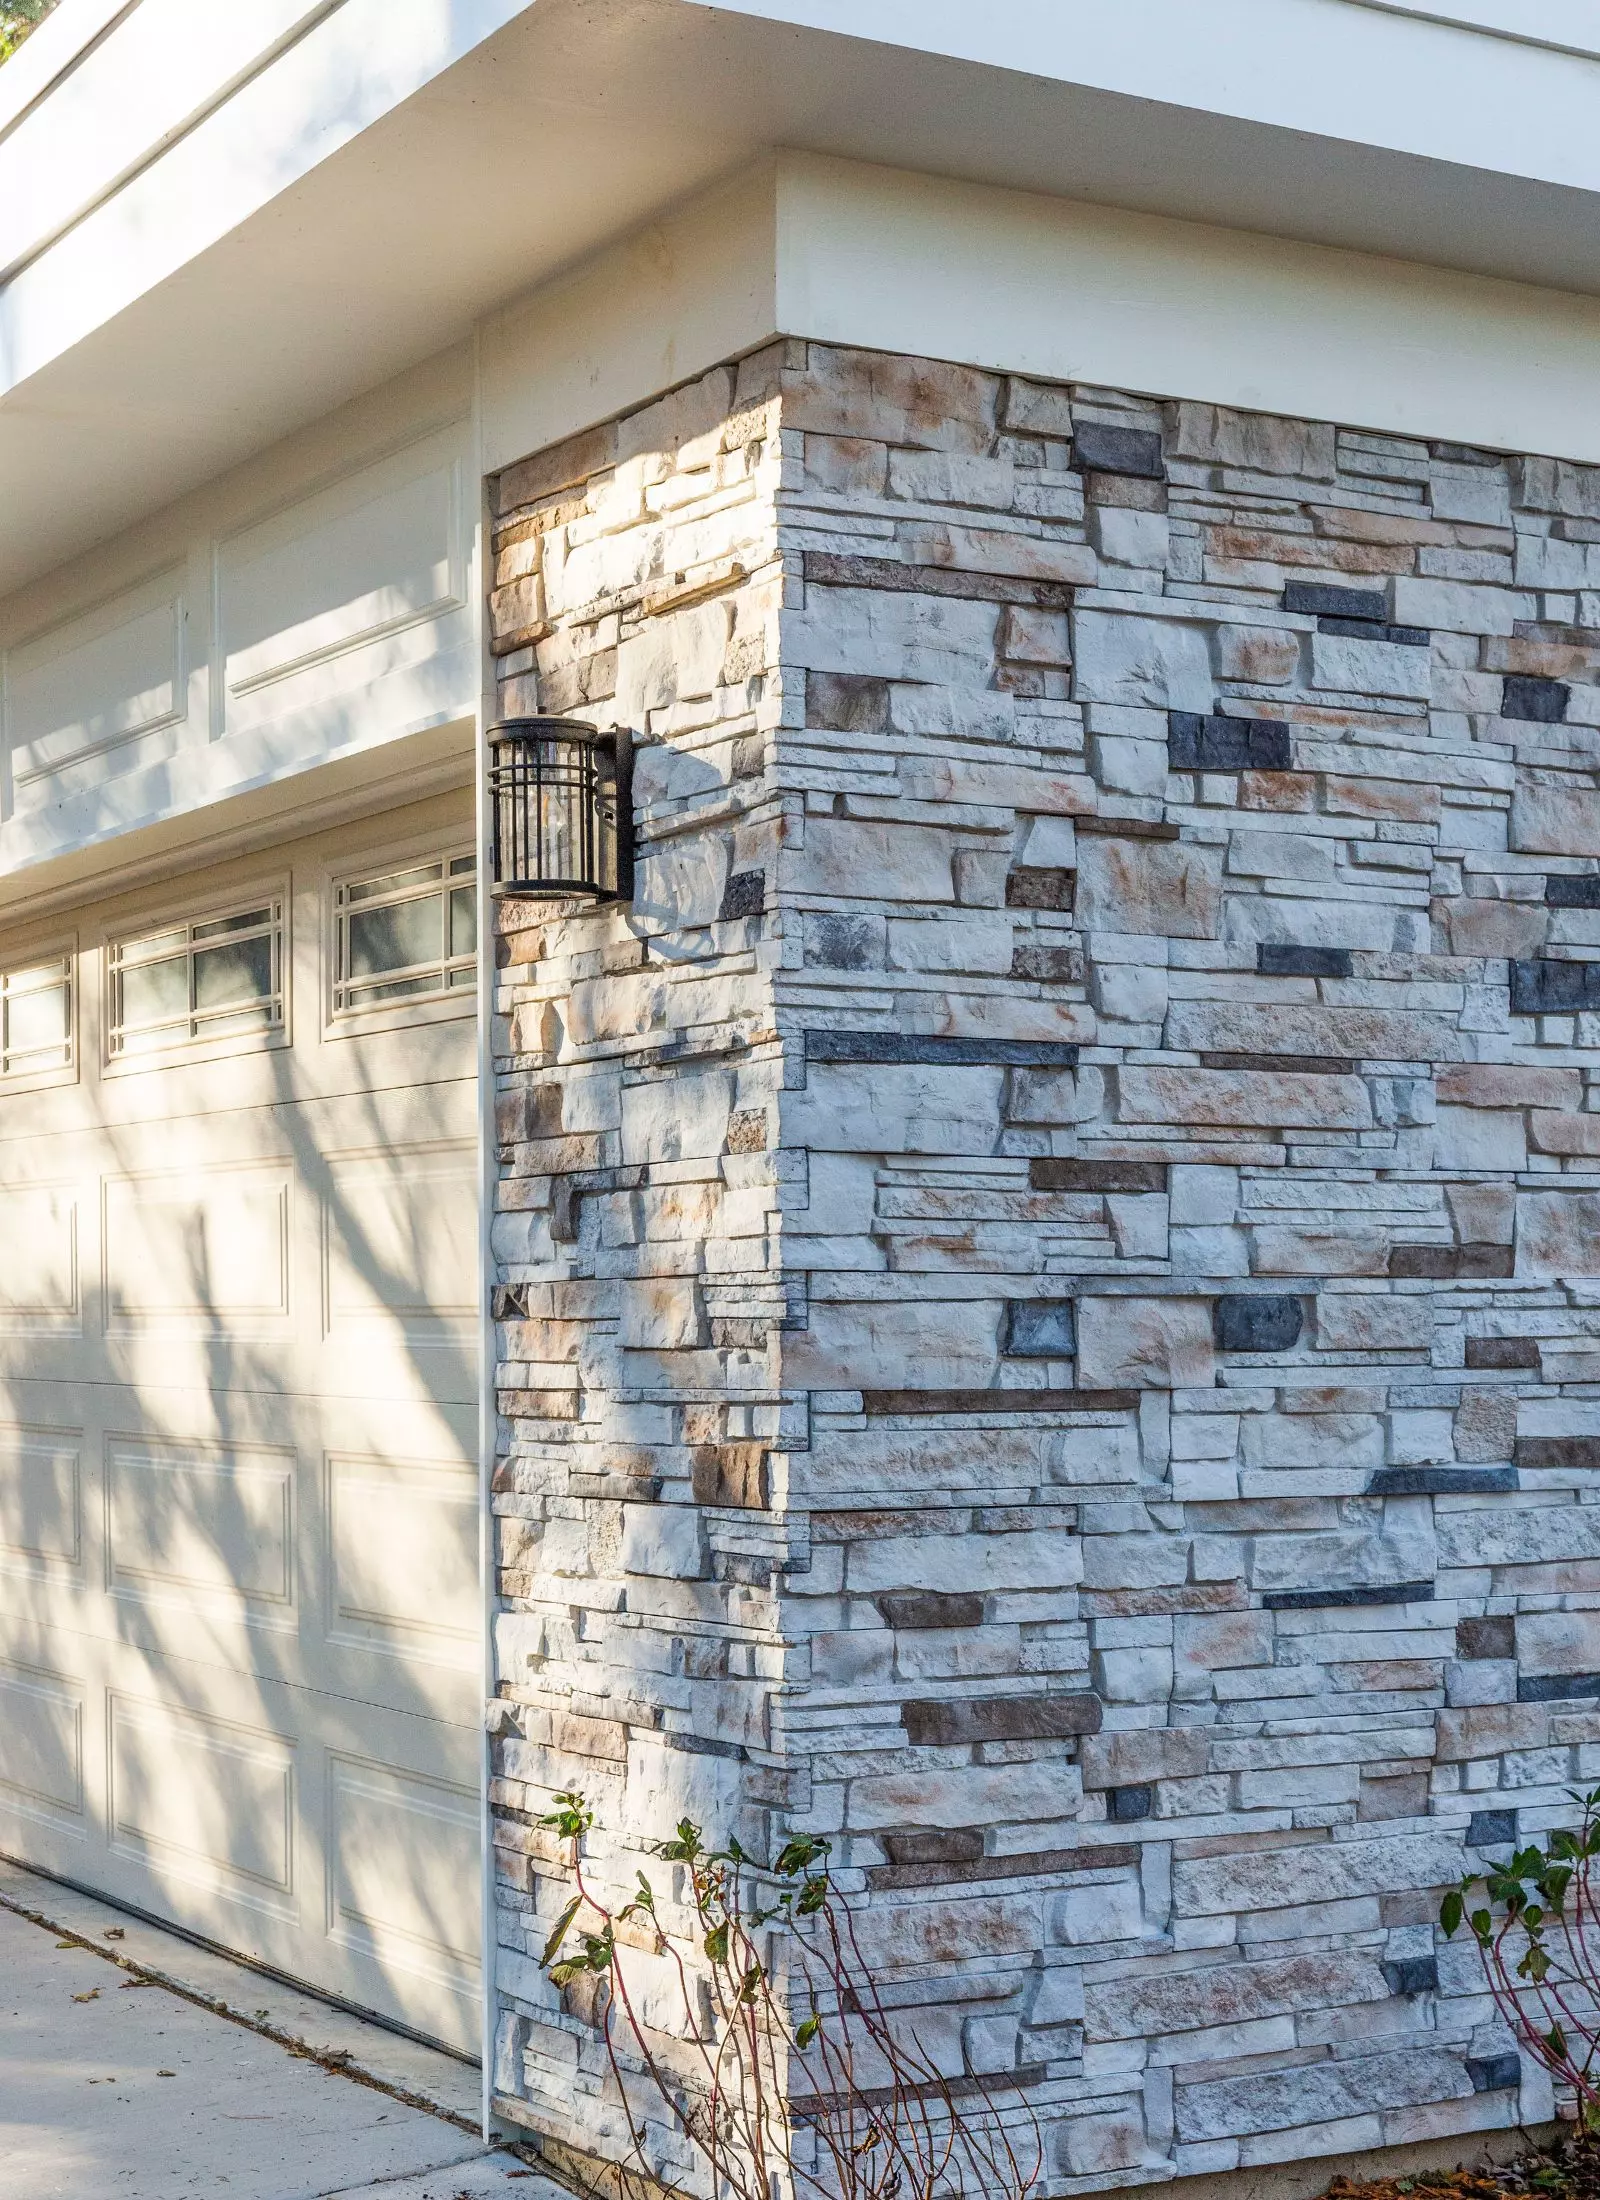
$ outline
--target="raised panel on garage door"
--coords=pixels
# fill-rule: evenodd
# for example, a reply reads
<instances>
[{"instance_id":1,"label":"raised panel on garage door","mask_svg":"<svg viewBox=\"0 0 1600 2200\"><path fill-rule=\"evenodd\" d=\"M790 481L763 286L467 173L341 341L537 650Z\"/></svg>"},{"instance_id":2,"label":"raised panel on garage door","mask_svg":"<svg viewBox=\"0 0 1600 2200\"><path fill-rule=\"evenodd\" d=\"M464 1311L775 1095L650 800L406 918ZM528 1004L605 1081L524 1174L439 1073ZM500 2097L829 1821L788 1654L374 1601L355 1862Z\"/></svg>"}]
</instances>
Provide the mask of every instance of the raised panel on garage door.
<instances>
[{"instance_id":1,"label":"raised panel on garage door","mask_svg":"<svg viewBox=\"0 0 1600 2200\"><path fill-rule=\"evenodd\" d=\"M10 1080L0 1039L0 1313L0 1849L96 1885L362 2005L474 2051L478 2045L479 1783L478 1167L470 803L450 796L73 913L73 955L53 964L35 939L0 935L0 1002L12 967L51 979L58 1059Z\"/></svg>"}]
</instances>

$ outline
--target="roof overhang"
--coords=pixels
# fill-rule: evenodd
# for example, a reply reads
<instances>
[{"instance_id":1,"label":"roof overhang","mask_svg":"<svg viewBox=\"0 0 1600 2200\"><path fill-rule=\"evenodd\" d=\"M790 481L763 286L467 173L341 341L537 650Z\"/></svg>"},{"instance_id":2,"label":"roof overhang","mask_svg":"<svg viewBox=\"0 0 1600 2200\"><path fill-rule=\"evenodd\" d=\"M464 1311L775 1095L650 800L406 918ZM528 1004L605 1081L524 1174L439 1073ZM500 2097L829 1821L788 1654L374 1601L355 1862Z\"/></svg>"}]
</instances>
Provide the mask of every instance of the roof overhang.
<instances>
[{"instance_id":1,"label":"roof overhang","mask_svg":"<svg viewBox=\"0 0 1600 2200\"><path fill-rule=\"evenodd\" d=\"M542 0L229 0L68 0L0 76L0 183L8 158L33 191L0 293L0 594L467 333L500 305L778 147L820 153L1600 295L1600 0L1547 0L1537 40L1518 30L1519 0L1456 0L1450 10L1369 0L996 0ZM174 40L211 28L182 69Z\"/></svg>"}]
</instances>

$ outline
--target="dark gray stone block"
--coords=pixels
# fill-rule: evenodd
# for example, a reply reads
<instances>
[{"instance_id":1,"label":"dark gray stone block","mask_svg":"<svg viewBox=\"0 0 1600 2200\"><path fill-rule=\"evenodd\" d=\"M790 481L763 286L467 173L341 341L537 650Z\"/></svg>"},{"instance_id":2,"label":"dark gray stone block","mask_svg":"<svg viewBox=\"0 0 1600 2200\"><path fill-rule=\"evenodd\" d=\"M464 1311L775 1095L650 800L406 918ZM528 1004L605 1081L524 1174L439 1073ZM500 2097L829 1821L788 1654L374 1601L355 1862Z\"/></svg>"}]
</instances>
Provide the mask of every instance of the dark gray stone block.
<instances>
[{"instance_id":1,"label":"dark gray stone block","mask_svg":"<svg viewBox=\"0 0 1600 2200\"><path fill-rule=\"evenodd\" d=\"M1518 1702L1540 1702L1589 1700L1600 1697L1600 1672L1543 1675L1521 1674L1518 1679L1517 1698Z\"/></svg>"},{"instance_id":2,"label":"dark gray stone block","mask_svg":"<svg viewBox=\"0 0 1600 2200\"><path fill-rule=\"evenodd\" d=\"M1299 1340L1304 1328L1304 1309L1298 1297L1280 1294L1225 1294L1216 1300L1213 1311L1214 1338L1219 1351L1276 1352L1291 1349Z\"/></svg>"},{"instance_id":3,"label":"dark gray stone block","mask_svg":"<svg viewBox=\"0 0 1600 2200\"><path fill-rule=\"evenodd\" d=\"M913 1631L977 1628L982 1626L984 1619L984 1598L978 1593L925 1591L888 1593L873 1600L885 1624L893 1629Z\"/></svg>"},{"instance_id":4,"label":"dark gray stone block","mask_svg":"<svg viewBox=\"0 0 1600 2200\"><path fill-rule=\"evenodd\" d=\"M1226 772L1244 770L1286 770L1292 767L1291 729L1280 721L1229 716L1219 713L1207 715L1175 711L1168 714L1169 765L1172 769Z\"/></svg>"},{"instance_id":5,"label":"dark gray stone block","mask_svg":"<svg viewBox=\"0 0 1600 2200\"><path fill-rule=\"evenodd\" d=\"M1600 872L1587 874L1557 874L1546 877L1545 901L1548 906L1585 909L1600 908Z\"/></svg>"},{"instance_id":6,"label":"dark gray stone block","mask_svg":"<svg viewBox=\"0 0 1600 2200\"><path fill-rule=\"evenodd\" d=\"M1401 1958L1383 1961L1382 1969L1392 1994L1408 1996L1437 1991L1439 1983L1437 1959L1432 1955Z\"/></svg>"},{"instance_id":7,"label":"dark gray stone block","mask_svg":"<svg viewBox=\"0 0 1600 2200\"><path fill-rule=\"evenodd\" d=\"M1482 1467L1404 1466L1376 1470L1368 1485L1368 1495L1401 1495L1513 1492L1521 1486L1516 1468L1508 1464Z\"/></svg>"},{"instance_id":8,"label":"dark gray stone block","mask_svg":"<svg viewBox=\"0 0 1600 2200\"><path fill-rule=\"evenodd\" d=\"M1143 1783L1113 1787L1107 1791L1107 1819L1114 1823L1129 1823L1150 1818L1154 1808L1154 1790L1150 1783Z\"/></svg>"},{"instance_id":9,"label":"dark gray stone block","mask_svg":"<svg viewBox=\"0 0 1600 2200\"><path fill-rule=\"evenodd\" d=\"M1076 1068L1079 1051L1076 1043L964 1038L852 1030L810 1031L806 1035L806 1057L812 1063L920 1064L947 1066Z\"/></svg>"},{"instance_id":10,"label":"dark gray stone block","mask_svg":"<svg viewBox=\"0 0 1600 2200\"><path fill-rule=\"evenodd\" d=\"M1571 690L1565 683L1551 679L1524 675L1510 675L1505 678L1501 715L1506 718L1520 721L1551 724L1565 722Z\"/></svg>"},{"instance_id":11,"label":"dark gray stone block","mask_svg":"<svg viewBox=\"0 0 1600 2200\"><path fill-rule=\"evenodd\" d=\"M1567 961L1547 958L1510 961L1510 1007L1515 1014L1570 1014L1600 1006L1600 962Z\"/></svg>"},{"instance_id":12,"label":"dark gray stone block","mask_svg":"<svg viewBox=\"0 0 1600 2200\"><path fill-rule=\"evenodd\" d=\"M885 679L871 675L810 671L806 675L806 724L817 729L864 734L887 733L890 722L890 683Z\"/></svg>"},{"instance_id":13,"label":"dark gray stone block","mask_svg":"<svg viewBox=\"0 0 1600 2200\"><path fill-rule=\"evenodd\" d=\"M1383 590L1370 591L1341 586L1291 581L1285 585L1282 601L1284 610L1297 614L1360 620L1381 624L1388 623L1388 603L1386 594Z\"/></svg>"},{"instance_id":14,"label":"dark gray stone block","mask_svg":"<svg viewBox=\"0 0 1600 2200\"><path fill-rule=\"evenodd\" d=\"M762 916L764 909L765 875L759 871L731 874L727 881L719 915L721 922Z\"/></svg>"},{"instance_id":15,"label":"dark gray stone block","mask_svg":"<svg viewBox=\"0 0 1600 2200\"><path fill-rule=\"evenodd\" d=\"M1387 1584L1268 1592L1261 1599L1266 1610L1312 1610L1326 1608L1360 1607L1434 1601L1436 1585L1429 1580Z\"/></svg>"},{"instance_id":16,"label":"dark gray stone block","mask_svg":"<svg viewBox=\"0 0 1600 2200\"><path fill-rule=\"evenodd\" d=\"M1466 1837L1467 1845L1472 1848L1483 1849L1515 1844L1517 1836L1517 1818L1514 1810L1477 1811L1471 1815Z\"/></svg>"},{"instance_id":17,"label":"dark gray stone block","mask_svg":"<svg viewBox=\"0 0 1600 2200\"><path fill-rule=\"evenodd\" d=\"M1431 635L1428 630L1394 624L1378 618L1352 618L1323 616L1318 619L1319 632L1387 643L1392 646L1426 648L1431 645Z\"/></svg>"},{"instance_id":18,"label":"dark gray stone block","mask_svg":"<svg viewBox=\"0 0 1600 2200\"><path fill-rule=\"evenodd\" d=\"M1283 943L1260 943L1258 947L1258 974L1340 979L1352 976L1352 958L1350 950Z\"/></svg>"},{"instance_id":19,"label":"dark gray stone block","mask_svg":"<svg viewBox=\"0 0 1600 2200\"><path fill-rule=\"evenodd\" d=\"M1002 1352L1007 1356L1057 1359L1072 1357L1076 1352L1074 1306L1071 1299L1023 1300L1007 1302L1002 1334Z\"/></svg>"},{"instance_id":20,"label":"dark gray stone block","mask_svg":"<svg viewBox=\"0 0 1600 2200\"><path fill-rule=\"evenodd\" d=\"M1070 912L1074 905L1076 873L1067 868L1039 866L1019 866L1007 874L1005 896L1006 906L1011 908Z\"/></svg>"},{"instance_id":21,"label":"dark gray stone block","mask_svg":"<svg viewBox=\"0 0 1600 2200\"><path fill-rule=\"evenodd\" d=\"M1080 471L1110 473L1157 480L1166 478L1160 433L1091 421L1074 421L1073 460Z\"/></svg>"},{"instance_id":22,"label":"dark gray stone block","mask_svg":"<svg viewBox=\"0 0 1600 2200\"><path fill-rule=\"evenodd\" d=\"M1537 1342L1533 1338L1513 1337L1469 1337L1465 1343L1465 1364L1468 1369L1502 1371L1517 1370L1538 1371L1541 1364Z\"/></svg>"},{"instance_id":23,"label":"dark gray stone block","mask_svg":"<svg viewBox=\"0 0 1600 2200\"><path fill-rule=\"evenodd\" d=\"M1521 2068L1519 2056L1513 2051L1487 2057L1469 2057L1465 2059L1465 2069L1476 2093L1515 2089L1520 2086Z\"/></svg>"}]
</instances>

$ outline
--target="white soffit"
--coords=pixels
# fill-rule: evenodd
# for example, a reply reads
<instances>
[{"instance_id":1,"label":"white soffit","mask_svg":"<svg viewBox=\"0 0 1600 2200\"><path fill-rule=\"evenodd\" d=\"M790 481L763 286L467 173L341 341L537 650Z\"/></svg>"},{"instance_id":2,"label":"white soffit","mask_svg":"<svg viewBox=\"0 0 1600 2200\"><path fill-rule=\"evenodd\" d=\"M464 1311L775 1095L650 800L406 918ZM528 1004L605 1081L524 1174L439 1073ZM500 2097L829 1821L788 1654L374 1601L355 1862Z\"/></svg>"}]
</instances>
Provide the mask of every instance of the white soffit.
<instances>
[{"instance_id":1,"label":"white soffit","mask_svg":"<svg viewBox=\"0 0 1600 2200\"><path fill-rule=\"evenodd\" d=\"M73 219L61 162L30 217L51 239L0 288L0 594L461 337L496 308L782 147L1600 294L1600 65L1586 47L1594 0L1555 0L1540 18L1565 44L1510 35L1521 0L1461 0L1454 8L1355 0L753 0L244 0L210 50L215 84L175 79L148 97L149 159L83 160L109 194ZM68 0L0 77L0 150L33 120L93 121L83 92L120 52L150 56L151 31L212 0ZM567 342L565 374L594 381L592 418L631 399ZM640 345L635 364L672 379L671 347ZM248 16L261 51L244 66L235 24Z\"/></svg>"},{"instance_id":2,"label":"white soffit","mask_svg":"<svg viewBox=\"0 0 1600 2200\"><path fill-rule=\"evenodd\" d=\"M1081 381L1466 444L1531 451L1600 463L1600 299L1135 212L788 154L779 164L778 317L784 332L828 342L919 354L1049 379Z\"/></svg>"}]
</instances>

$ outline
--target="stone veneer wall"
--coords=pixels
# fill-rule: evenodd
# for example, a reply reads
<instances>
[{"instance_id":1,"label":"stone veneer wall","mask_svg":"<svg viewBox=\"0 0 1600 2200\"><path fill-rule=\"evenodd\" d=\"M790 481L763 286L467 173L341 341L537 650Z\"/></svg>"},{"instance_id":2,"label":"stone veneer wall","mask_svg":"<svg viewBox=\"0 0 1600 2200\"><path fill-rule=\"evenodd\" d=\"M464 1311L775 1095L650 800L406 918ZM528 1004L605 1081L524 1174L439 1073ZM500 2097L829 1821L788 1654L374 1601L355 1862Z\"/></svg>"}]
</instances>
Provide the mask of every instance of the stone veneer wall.
<instances>
[{"instance_id":1,"label":"stone veneer wall","mask_svg":"<svg viewBox=\"0 0 1600 2200\"><path fill-rule=\"evenodd\" d=\"M588 2010L554 1996L533 1960L563 1892L536 1815L572 1784L601 1810L596 1872L620 1884L684 1808L762 1848L791 1827L826 1832L900 2000L950 2068L1018 2074L1047 2134L1047 2191L1070 2192L1465 2133L1549 2115L1548 2086L1509 2052L1467 1949L1435 1940L1437 1889L1568 1811L1567 1789L1600 1778L1600 470L791 343L500 476L497 595L506 698L637 728L642 882L633 913L504 912L500 1058L499 1851L502 2105L579 2152L621 2151Z\"/></svg>"}]
</instances>

